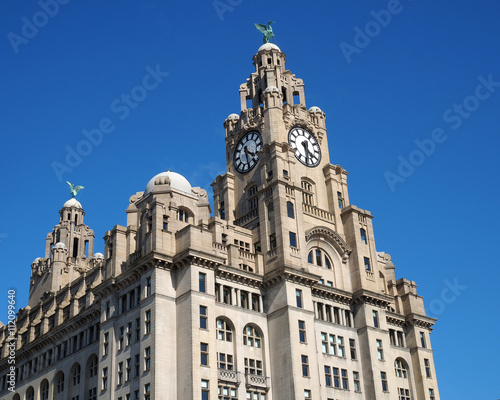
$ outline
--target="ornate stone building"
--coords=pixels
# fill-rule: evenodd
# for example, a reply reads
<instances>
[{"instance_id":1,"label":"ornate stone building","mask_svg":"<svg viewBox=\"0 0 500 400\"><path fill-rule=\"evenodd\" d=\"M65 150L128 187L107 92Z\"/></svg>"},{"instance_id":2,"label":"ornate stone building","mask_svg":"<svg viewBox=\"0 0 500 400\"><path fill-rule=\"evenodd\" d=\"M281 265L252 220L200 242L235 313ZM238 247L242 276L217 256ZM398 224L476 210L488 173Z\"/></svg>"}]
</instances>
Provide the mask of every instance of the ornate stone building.
<instances>
[{"instance_id":1,"label":"ornate stone building","mask_svg":"<svg viewBox=\"0 0 500 400\"><path fill-rule=\"evenodd\" d=\"M82 205L73 198L62 206L59 222L47 236L45 258L37 258L32 265L29 305L19 311L15 328L0 328L0 398L11 400L57 399L82 400L108 399L257 400L356 400L439 400L430 335L435 320L425 315L422 297L417 295L415 282L396 278L390 255L376 250L371 212L350 204L346 170L330 163L324 113L319 107L306 108L304 83L285 68L285 54L274 44L266 43L253 58L255 70L240 88L241 113L229 115L224 124L228 172L214 180L214 216L204 189L193 188L183 176L168 170L153 177L143 191L132 195L127 210L127 226L116 226L105 234L105 254L94 253L94 232L85 225ZM9 353L15 345L15 381L11 380ZM9 390L15 382L15 393Z\"/></svg>"}]
</instances>

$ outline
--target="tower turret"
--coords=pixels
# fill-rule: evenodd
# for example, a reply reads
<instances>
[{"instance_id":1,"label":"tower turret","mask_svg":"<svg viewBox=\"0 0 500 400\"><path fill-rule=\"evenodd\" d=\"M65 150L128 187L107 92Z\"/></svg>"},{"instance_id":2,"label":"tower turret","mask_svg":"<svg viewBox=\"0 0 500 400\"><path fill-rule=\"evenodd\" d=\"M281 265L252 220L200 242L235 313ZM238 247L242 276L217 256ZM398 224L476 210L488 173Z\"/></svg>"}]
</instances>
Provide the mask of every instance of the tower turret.
<instances>
[{"instance_id":1,"label":"tower turret","mask_svg":"<svg viewBox=\"0 0 500 400\"><path fill-rule=\"evenodd\" d=\"M82 274L102 262L102 255L98 253L94 254L94 232L84 222L85 213L80 203L74 197L65 202L59 213L60 214L59 223L46 235L45 258L37 258L32 264L29 298L29 305L33 306L37 304L46 292L57 291L77 278Z\"/></svg>"}]
</instances>

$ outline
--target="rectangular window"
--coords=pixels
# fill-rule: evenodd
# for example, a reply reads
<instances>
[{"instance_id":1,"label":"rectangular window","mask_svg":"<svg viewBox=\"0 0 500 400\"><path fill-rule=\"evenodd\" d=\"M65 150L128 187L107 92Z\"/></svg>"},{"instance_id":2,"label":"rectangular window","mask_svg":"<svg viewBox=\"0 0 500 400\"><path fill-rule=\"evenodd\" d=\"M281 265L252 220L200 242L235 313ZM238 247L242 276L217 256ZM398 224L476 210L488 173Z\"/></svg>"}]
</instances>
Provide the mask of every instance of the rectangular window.
<instances>
[{"instance_id":1,"label":"rectangular window","mask_svg":"<svg viewBox=\"0 0 500 400\"><path fill-rule=\"evenodd\" d=\"M409 393L409 389L403 388L398 388L398 400L411 400L410 397Z\"/></svg>"},{"instance_id":2,"label":"rectangular window","mask_svg":"<svg viewBox=\"0 0 500 400\"><path fill-rule=\"evenodd\" d=\"M355 392L360 392L361 390L359 375L359 372L357 371L353 371L353 375L354 389Z\"/></svg>"},{"instance_id":3,"label":"rectangular window","mask_svg":"<svg viewBox=\"0 0 500 400\"><path fill-rule=\"evenodd\" d=\"M325 384L327 387L331 387L332 385L332 381L331 368L328 366L324 366L325 376Z\"/></svg>"},{"instance_id":4,"label":"rectangular window","mask_svg":"<svg viewBox=\"0 0 500 400\"><path fill-rule=\"evenodd\" d=\"M109 301L107 302L106 303L105 320L108 320L110 318L111 312L110 302Z\"/></svg>"},{"instance_id":5,"label":"rectangular window","mask_svg":"<svg viewBox=\"0 0 500 400\"><path fill-rule=\"evenodd\" d=\"M152 290L151 277L147 277L149 278L146 278L145 291L145 297L147 297L151 296Z\"/></svg>"},{"instance_id":6,"label":"rectangular window","mask_svg":"<svg viewBox=\"0 0 500 400\"><path fill-rule=\"evenodd\" d=\"M336 388L340 388L340 378L339 369L335 367L333 367L333 379L334 387Z\"/></svg>"},{"instance_id":7,"label":"rectangular window","mask_svg":"<svg viewBox=\"0 0 500 400\"><path fill-rule=\"evenodd\" d=\"M321 332L322 349L322 353L324 354L328 354L328 345L327 334L323 332Z\"/></svg>"},{"instance_id":8,"label":"rectangular window","mask_svg":"<svg viewBox=\"0 0 500 400\"><path fill-rule=\"evenodd\" d=\"M135 340L138 341L140 340L140 318L136 318L135 326L136 330L136 336Z\"/></svg>"},{"instance_id":9,"label":"rectangular window","mask_svg":"<svg viewBox=\"0 0 500 400\"><path fill-rule=\"evenodd\" d=\"M338 201L338 205L339 209L342 209L343 207L343 199L342 194L341 192L337 192Z\"/></svg>"},{"instance_id":10,"label":"rectangular window","mask_svg":"<svg viewBox=\"0 0 500 400\"><path fill-rule=\"evenodd\" d=\"M364 258L364 262L365 270L367 271L371 271L370 260L369 258L365 257Z\"/></svg>"},{"instance_id":11,"label":"rectangular window","mask_svg":"<svg viewBox=\"0 0 500 400\"><path fill-rule=\"evenodd\" d=\"M429 389L429 399L431 400L435 400L435 398L434 389Z\"/></svg>"},{"instance_id":12,"label":"rectangular window","mask_svg":"<svg viewBox=\"0 0 500 400\"><path fill-rule=\"evenodd\" d=\"M125 381L130 381L131 377L131 358L128 358L126 361L126 368Z\"/></svg>"},{"instance_id":13,"label":"rectangular window","mask_svg":"<svg viewBox=\"0 0 500 400\"><path fill-rule=\"evenodd\" d=\"M150 400L151 396L151 391L150 384L148 383L144 385L144 400Z\"/></svg>"},{"instance_id":14,"label":"rectangular window","mask_svg":"<svg viewBox=\"0 0 500 400\"><path fill-rule=\"evenodd\" d=\"M387 376L386 372L381 372L381 380L382 388L383 392L388 392L388 389Z\"/></svg>"},{"instance_id":15,"label":"rectangular window","mask_svg":"<svg viewBox=\"0 0 500 400\"><path fill-rule=\"evenodd\" d=\"M103 348L103 356L104 356L108 355L109 351L109 333L107 332L104 333Z\"/></svg>"},{"instance_id":16,"label":"rectangular window","mask_svg":"<svg viewBox=\"0 0 500 400\"><path fill-rule=\"evenodd\" d=\"M199 291L202 292L206 292L206 274L200 272L199 275Z\"/></svg>"},{"instance_id":17,"label":"rectangular window","mask_svg":"<svg viewBox=\"0 0 500 400\"><path fill-rule=\"evenodd\" d=\"M304 355L301 355L302 371L302 376L305 377L309 377L309 371L308 356Z\"/></svg>"},{"instance_id":18,"label":"rectangular window","mask_svg":"<svg viewBox=\"0 0 500 400\"><path fill-rule=\"evenodd\" d=\"M228 370L232 370L234 369L233 356L229 354L222 353L218 353L218 368L221 369Z\"/></svg>"},{"instance_id":19,"label":"rectangular window","mask_svg":"<svg viewBox=\"0 0 500 400\"><path fill-rule=\"evenodd\" d=\"M350 351L350 355L352 360L356 360L357 359L356 354L356 349L355 340L353 339L349 339Z\"/></svg>"},{"instance_id":20,"label":"rectangular window","mask_svg":"<svg viewBox=\"0 0 500 400\"><path fill-rule=\"evenodd\" d=\"M132 336L132 322L129 322L127 325L126 343L126 346L129 346L131 344Z\"/></svg>"},{"instance_id":21,"label":"rectangular window","mask_svg":"<svg viewBox=\"0 0 500 400\"><path fill-rule=\"evenodd\" d=\"M299 340L301 343L305 343L306 341L306 335L305 322L300 320L298 321L299 333Z\"/></svg>"},{"instance_id":22,"label":"rectangular window","mask_svg":"<svg viewBox=\"0 0 500 400\"><path fill-rule=\"evenodd\" d=\"M207 307L205 306L201 306L201 304L199 308L200 312L200 329L207 329Z\"/></svg>"},{"instance_id":23,"label":"rectangular window","mask_svg":"<svg viewBox=\"0 0 500 400\"><path fill-rule=\"evenodd\" d=\"M335 337L335 335L331 334L330 333L329 338L330 354L332 355L336 355L337 353L336 349L337 347Z\"/></svg>"},{"instance_id":24,"label":"rectangular window","mask_svg":"<svg viewBox=\"0 0 500 400\"><path fill-rule=\"evenodd\" d=\"M341 371L342 381L342 389L347 390L349 389L348 382L348 373L346 369L342 369Z\"/></svg>"},{"instance_id":25,"label":"rectangular window","mask_svg":"<svg viewBox=\"0 0 500 400\"><path fill-rule=\"evenodd\" d=\"M135 356L135 367L134 376L139 377L140 373L140 356L141 355L137 354Z\"/></svg>"},{"instance_id":26,"label":"rectangular window","mask_svg":"<svg viewBox=\"0 0 500 400\"><path fill-rule=\"evenodd\" d=\"M312 399L311 395L311 391L306 389L304 391L304 398L305 400L309 400Z\"/></svg>"},{"instance_id":27,"label":"rectangular window","mask_svg":"<svg viewBox=\"0 0 500 400\"><path fill-rule=\"evenodd\" d=\"M379 326L378 313L379 312L374 310L372 311L373 317L373 323L375 328L378 328Z\"/></svg>"},{"instance_id":28,"label":"rectangular window","mask_svg":"<svg viewBox=\"0 0 500 400\"><path fill-rule=\"evenodd\" d=\"M124 328L123 326L119 328L119 332L120 332L119 336L118 345L118 350L122 350L124 346Z\"/></svg>"},{"instance_id":29,"label":"rectangular window","mask_svg":"<svg viewBox=\"0 0 500 400\"><path fill-rule=\"evenodd\" d=\"M151 310L147 310L145 313L145 333L146 335L150 333L151 333Z\"/></svg>"},{"instance_id":30,"label":"rectangular window","mask_svg":"<svg viewBox=\"0 0 500 400\"><path fill-rule=\"evenodd\" d=\"M123 382L123 362L119 362L118 367L118 385L121 385Z\"/></svg>"},{"instance_id":31,"label":"rectangular window","mask_svg":"<svg viewBox=\"0 0 500 400\"><path fill-rule=\"evenodd\" d=\"M289 236L290 246L296 248L297 246L296 235L297 234L293 232L289 232Z\"/></svg>"},{"instance_id":32,"label":"rectangular window","mask_svg":"<svg viewBox=\"0 0 500 400\"><path fill-rule=\"evenodd\" d=\"M420 336L421 346L422 348L426 348L425 332L424 334L424 332L420 332Z\"/></svg>"},{"instance_id":33,"label":"rectangular window","mask_svg":"<svg viewBox=\"0 0 500 400\"><path fill-rule=\"evenodd\" d=\"M338 350L338 356L343 358L344 356L345 358L344 345L344 338L340 336L337 336Z\"/></svg>"},{"instance_id":34,"label":"rectangular window","mask_svg":"<svg viewBox=\"0 0 500 400\"><path fill-rule=\"evenodd\" d=\"M383 348L382 344L382 340L378 340L377 338L376 342L378 357L379 360L384 360Z\"/></svg>"},{"instance_id":35,"label":"rectangular window","mask_svg":"<svg viewBox=\"0 0 500 400\"><path fill-rule=\"evenodd\" d=\"M245 372L245 374L248 374L262 376L263 374L262 366L262 362L259 360L244 358Z\"/></svg>"},{"instance_id":36,"label":"rectangular window","mask_svg":"<svg viewBox=\"0 0 500 400\"><path fill-rule=\"evenodd\" d=\"M431 372L430 363L429 359L424 359L424 363L426 376L427 378L431 378Z\"/></svg>"},{"instance_id":37,"label":"rectangular window","mask_svg":"<svg viewBox=\"0 0 500 400\"><path fill-rule=\"evenodd\" d=\"M302 290L298 289L296 289L296 303L298 308L302 308L303 307L302 294Z\"/></svg>"},{"instance_id":38,"label":"rectangular window","mask_svg":"<svg viewBox=\"0 0 500 400\"><path fill-rule=\"evenodd\" d=\"M294 207L292 202L287 202L287 213L288 217L294 219Z\"/></svg>"},{"instance_id":39,"label":"rectangular window","mask_svg":"<svg viewBox=\"0 0 500 400\"><path fill-rule=\"evenodd\" d=\"M209 381L207 380L203 380L202 378L201 383L201 395L202 393L201 399L204 400L209 400Z\"/></svg>"},{"instance_id":40,"label":"rectangular window","mask_svg":"<svg viewBox=\"0 0 500 400\"><path fill-rule=\"evenodd\" d=\"M144 351L144 362L145 360L144 369L145 371L149 371L151 368L151 349L150 347L146 347Z\"/></svg>"},{"instance_id":41,"label":"rectangular window","mask_svg":"<svg viewBox=\"0 0 500 400\"><path fill-rule=\"evenodd\" d=\"M201 361L201 365L208 366L208 344L206 343L200 343L200 349Z\"/></svg>"}]
</instances>

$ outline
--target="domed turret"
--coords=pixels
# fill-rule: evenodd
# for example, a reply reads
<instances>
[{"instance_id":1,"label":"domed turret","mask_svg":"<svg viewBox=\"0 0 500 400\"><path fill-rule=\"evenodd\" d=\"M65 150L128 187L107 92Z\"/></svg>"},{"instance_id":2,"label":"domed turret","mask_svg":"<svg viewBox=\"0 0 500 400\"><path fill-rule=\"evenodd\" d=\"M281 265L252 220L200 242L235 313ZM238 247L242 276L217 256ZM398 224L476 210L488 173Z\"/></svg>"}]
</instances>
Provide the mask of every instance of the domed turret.
<instances>
[{"instance_id":1,"label":"domed turret","mask_svg":"<svg viewBox=\"0 0 500 400\"><path fill-rule=\"evenodd\" d=\"M183 176L179 174L172 171L168 171L157 174L153 177L148 183L144 192L144 196L145 196L155 189L156 186L165 185L171 186L170 188L190 194L192 193L192 187L188 180Z\"/></svg>"}]
</instances>

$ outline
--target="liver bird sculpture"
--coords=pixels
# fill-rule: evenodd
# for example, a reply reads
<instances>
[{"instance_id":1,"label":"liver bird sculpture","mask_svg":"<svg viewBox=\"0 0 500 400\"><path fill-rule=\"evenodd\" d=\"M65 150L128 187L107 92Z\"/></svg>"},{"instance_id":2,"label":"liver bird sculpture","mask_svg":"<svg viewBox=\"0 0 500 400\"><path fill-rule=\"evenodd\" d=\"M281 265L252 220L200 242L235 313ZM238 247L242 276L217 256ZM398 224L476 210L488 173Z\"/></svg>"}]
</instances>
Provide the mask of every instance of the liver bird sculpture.
<instances>
[{"instance_id":1,"label":"liver bird sculpture","mask_svg":"<svg viewBox=\"0 0 500 400\"><path fill-rule=\"evenodd\" d=\"M275 22L273 21L269 21L268 25L254 23L255 27L264 35L263 39L263 43L269 43L271 38L275 36L272 29L271 24Z\"/></svg>"},{"instance_id":2,"label":"liver bird sculpture","mask_svg":"<svg viewBox=\"0 0 500 400\"><path fill-rule=\"evenodd\" d=\"M74 184L70 183L71 182L66 181L70 189L70 191L72 198L75 198L77 194L80 190L84 189L84 187L82 186L76 186L75 188Z\"/></svg>"}]
</instances>

